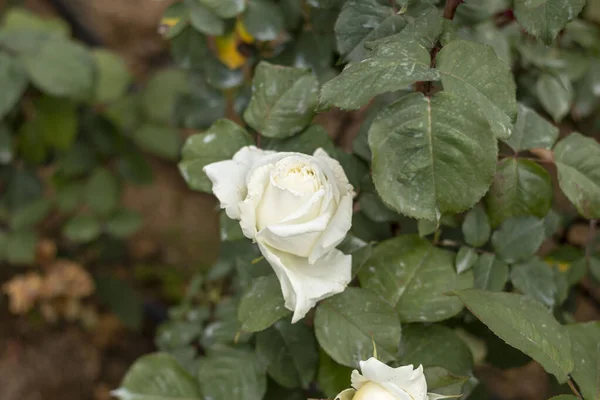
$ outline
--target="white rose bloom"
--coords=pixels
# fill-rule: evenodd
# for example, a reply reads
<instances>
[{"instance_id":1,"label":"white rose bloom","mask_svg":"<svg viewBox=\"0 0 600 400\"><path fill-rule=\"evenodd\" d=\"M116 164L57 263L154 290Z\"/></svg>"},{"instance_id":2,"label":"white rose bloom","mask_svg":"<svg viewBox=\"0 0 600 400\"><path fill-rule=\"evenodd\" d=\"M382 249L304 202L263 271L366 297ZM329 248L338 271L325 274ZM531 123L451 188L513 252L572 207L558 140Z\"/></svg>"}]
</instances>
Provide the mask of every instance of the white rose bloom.
<instances>
[{"instance_id":1,"label":"white rose bloom","mask_svg":"<svg viewBox=\"0 0 600 400\"><path fill-rule=\"evenodd\" d=\"M320 300L343 291L351 279L351 256L344 254L336 248L351 227L353 190L340 164L320 148L311 156L298 153L265 151L251 146L240 149L232 159L209 164L203 168L213 184L213 191L230 218L240 220L240 225L245 236L256 241L263 255L273 268L280 282L286 307L294 312L292 322L297 322Z\"/></svg>"},{"instance_id":2,"label":"white rose bloom","mask_svg":"<svg viewBox=\"0 0 600 400\"><path fill-rule=\"evenodd\" d=\"M352 372L351 379L353 389L347 389L336 396L336 400L433 400L458 396L445 396L431 393L427 393L427 385L422 366L414 370L412 365L403 366L396 368L390 367L375 358L371 358L366 361L361 361L360 366L362 374L355 370Z\"/></svg>"}]
</instances>

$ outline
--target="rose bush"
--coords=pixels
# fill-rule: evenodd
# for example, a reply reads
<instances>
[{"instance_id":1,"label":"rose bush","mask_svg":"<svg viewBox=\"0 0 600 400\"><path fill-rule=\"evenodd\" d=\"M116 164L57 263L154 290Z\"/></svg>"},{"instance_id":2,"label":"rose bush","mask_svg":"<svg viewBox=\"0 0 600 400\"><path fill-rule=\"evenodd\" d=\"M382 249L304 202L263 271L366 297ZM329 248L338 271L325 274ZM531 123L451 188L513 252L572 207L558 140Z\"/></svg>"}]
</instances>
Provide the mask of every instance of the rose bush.
<instances>
[{"instance_id":1,"label":"rose bush","mask_svg":"<svg viewBox=\"0 0 600 400\"><path fill-rule=\"evenodd\" d=\"M213 191L230 218L239 220L244 235L257 243L262 254L273 268L280 282L286 307L294 312L292 322L297 322L320 300L343 291L351 279L351 255L346 255L336 248L351 227L353 190L339 162L331 157L322 149L317 149L312 156L298 153L265 151L250 145L239 150L232 159L209 164L203 169L213 184Z\"/></svg>"}]
</instances>

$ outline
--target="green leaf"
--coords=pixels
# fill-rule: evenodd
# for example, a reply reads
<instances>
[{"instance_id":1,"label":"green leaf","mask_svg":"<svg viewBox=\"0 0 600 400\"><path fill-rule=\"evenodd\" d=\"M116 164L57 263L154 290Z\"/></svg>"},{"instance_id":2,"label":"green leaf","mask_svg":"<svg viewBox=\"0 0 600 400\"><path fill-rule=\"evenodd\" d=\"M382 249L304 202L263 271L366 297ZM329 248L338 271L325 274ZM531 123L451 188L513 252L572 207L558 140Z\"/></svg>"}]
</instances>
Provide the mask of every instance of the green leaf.
<instances>
[{"instance_id":1,"label":"green leaf","mask_svg":"<svg viewBox=\"0 0 600 400\"><path fill-rule=\"evenodd\" d=\"M538 250L545 237L544 220L534 217L519 217L505 220L497 231L495 231L492 237L492 245L500 258L509 263L528 259Z\"/></svg>"},{"instance_id":2,"label":"green leaf","mask_svg":"<svg viewBox=\"0 0 600 400\"><path fill-rule=\"evenodd\" d=\"M444 90L470 102L489 122L496 137L501 138L506 138L510 136L513 124L517 116L516 87L510 67L499 59L492 48L488 45L460 40L450 42L437 55L436 64L440 73Z\"/></svg>"},{"instance_id":3,"label":"green leaf","mask_svg":"<svg viewBox=\"0 0 600 400\"><path fill-rule=\"evenodd\" d=\"M35 110L36 114L34 122L34 126L43 137L44 142L55 149L65 151L70 149L77 135L79 125L76 104L69 100L47 96L43 96L34 101Z\"/></svg>"},{"instance_id":4,"label":"green leaf","mask_svg":"<svg viewBox=\"0 0 600 400\"><path fill-rule=\"evenodd\" d=\"M493 254L486 253L479 256L478 260L473 267L474 279L474 287L478 289L499 292L503 290L509 275L509 268L507 264L500 260Z\"/></svg>"},{"instance_id":5,"label":"green leaf","mask_svg":"<svg viewBox=\"0 0 600 400\"><path fill-rule=\"evenodd\" d=\"M366 192L361 195L359 201L359 205L362 212L364 212L367 217L373 221L378 222L385 222L396 221L399 219L399 215L395 212L391 210L384 204L376 193L372 193Z\"/></svg>"},{"instance_id":6,"label":"green leaf","mask_svg":"<svg viewBox=\"0 0 600 400\"><path fill-rule=\"evenodd\" d=\"M477 24L474 28L474 40L491 46L494 50L499 59L503 61L506 65L511 65L512 63L511 45L507 36L503 31L496 27L496 24L490 20L483 23Z\"/></svg>"},{"instance_id":7,"label":"green leaf","mask_svg":"<svg viewBox=\"0 0 600 400\"><path fill-rule=\"evenodd\" d=\"M218 15L200 1L198 0L185 0L184 4L188 7L190 23L195 30L204 34L214 36L219 36L225 34L225 21ZM185 30L172 41L181 39L179 37L185 34Z\"/></svg>"},{"instance_id":8,"label":"green leaf","mask_svg":"<svg viewBox=\"0 0 600 400\"><path fill-rule=\"evenodd\" d=\"M350 233L349 232L337 248L346 254L352 255L352 278L356 277L360 269L372 254L372 245L355 236Z\"/></svg>"},{"instance_id":9,"label":"green leaf","mask_svg":"<svg viewBox=\"0 0 600 400\"><path fill-rule=\"evenodd\" d=\"M139 330L143 321L143 305L142 301L132 286L126 281L109 276L102 276L96 279L96 292L101 301L108 306L111 311L114 312L127 328L134 330Z\"/></svg>"},{"instance_id":10,"label":"green leaf","mask_svg":"<svg viewBox=\"0 0 600 400\"><path fill-rule=\"evenodd\" d=\"M208 53L207 41L206 37L189 26L182 31L182 33L171 40L171 55L175 63L180 67L184 69L202 69ZM195 4L199 4L194 0L189 0Z\"/></svg>"},{"instance_id":11,"label":"green leaf","mask_svg":"<svg viewBox=\"0 0 600 400\"><path fill-rule=\"evenodd\" d=\"M232 158L235 153L242 147L251 145L253 142L252 137L242 128L231 120L221 119L215 122L207 131L202 134L196 134L189 137L186 141L182 151L182 158L178 168L191 189L210 193L212 188L212 184L202 169L207 165L216 162Z\"/></svg>"},{"instance_id":12,"label":"green leaf","mask_svg":"<svg viewBox=\"0 0 600 400\"><path fill-rule=\"evenodd\" d=\"M15 232L11 232L6 239L6 244L5 257L7 262L11 264L31 264L35 261L38 238L37 234L32 231L19 231Z\"/></svg>"},{"instance_id":13,"label":"green leaf","mask_svg":"<svg viewBox=\"0 0 600 400\"><path fill-rule=\"evenodd\" d=\"M338 363L344 365L352 367L358 367L360 361L366 360L374 354L373 346L376 346L379 359L384 362L393 361L401 335L401 327L396 314L393 309L376 295L364 289L348 287L344 292L329 298L318 305L315 317L315 331L317 339L322 349Z\"/></svg>"},{"instance_id":14,"label":"green leaf","mask_svg":"<svg viewBox=\"0 0 600 400\"><path fill-rule=\"evenodd\" d=\"M43 191L42 183L34 171L26 168L11 169L5 182L6 182L5 190L3 194L3 199L6 203L9 209L13 209L42 195Z\"/></svg>"},{"instance_id":15,"label":"green leaf","mask_svg":"<svg viewBox=\"0 0 600 400\"><path fill-rule=\"evenodd\" d=\"M514 126L511 138L502 140L516 152L538 148L551 149L556 141L558 137L559 132L558 128L537 113L532 109L520 103L519 108L517 120Z\"/></svg>"},{"instance_id":16,"label":"green leaf","mask_svg":"<svg viewBox=\"0 0 600 400\"><path fill-rule=\"evenodd\" d=\"M297 152L312 155L316 149L321 148L332 156L336 153L336 149L334 144L326 130L320 125L311 125L298 135L297 135L287 139L265 139L261 144L261 148L267 150L272 150L286 152Z\"/></svg>"},{"instance_id":17,"label":"green leaf","mask_svg":"<svg viewBox=\"0 0 600 400\"><path fill-rule=\"evenodd\" d=\"M207 357L201 359L198 375L198 379L201 384L203 399L226 400L261 400L266 392L267 385L266 374L256 355L245 350L219 346L210 352Z\"/></svg>"},{"instance_id":18,"label":"green leaf","mask_svg":"<svg viewBox=\"0 0 600 400\"><path fill-rule=\"evenodd\" d=\"M86 184L85 192L86 202L92 210L99 214L107 214L116 208L119 200L119 184L111 172L105 168L99 167L92 174Z\"/></svg>"},{"instance_id":19,"label":"green leaf","mask_svg":"<svg viewBox=\"0 0 600 400\"><path fill-rule=\"evenodd\" d=\"M250 102L244 113L244 119L250 126L264 136L274 138L283 138L291 136L301 131L312 119L317 102L318 83L316 77L307 69L292 68L273 65L263 61L257 66L253 80L252 88L253 92Z\"/></svg>"},{"instance_id":20,"label":"green leaf","mask_svg":"<svg viewBox=\"0 0 600 400\"><path fill-rule=\"evenodd\" d=\"M245 28L250 35L259 41L270 41L275 40L284 28L284 18L279 5L271 0L255 0L248 3L242 19Z\"/></svg>"},{"instance_id":21,"label":"green leaf","mask_svg":"<svg viewBox=\"0 0 600 400\"><path fill-rule=\"evenodd\" d=\"M155 341L159 349L167 351L183 347L189 345L195 340L199 338L203 330L202 324L196 321L192 322L184 321L169 321L158 328Z\"/></svg>"},{"instance_id":22,"label":"green leaf","mask_svg":"<svg viewBox=\"0 0 600 400\"><path fill-rule=\"evenodd\" d=\"M489 191L486 195L485 200L491 224L496 227L508 218L533 215L542 218L547 214L552 204L553 192L550 175L546 170L533 161L507 157L499 162L495 176Z\"/></svg>"},{"instance_id":23,"label":"green leaf","mask_svg":"<svg viewBox=\"0 0 600 400\"><path fill-rule=\"evenodd\" d=\"M349 388L351 384L350 379L352 369L338 364L321 349L319 353L319 366L317 380L320 388L321 388L328 398L333 398L343 390Z\"/></svg>"},{"instance_id":24,"label":"green leaf","mask_svg":"<svg viewBox=\"0 0 600 400\"><path fill-rule=\"evenodd\" d=\"M380 0L349 0L345 2L341 12L335 24L335 32L338 51L343 55L345 60L360 61L363 57L365 52L364 45L366 42L375 40L396 33L406 25L406 21L405 17L395 14L388 1Z\"/></svg>"},{"instance_id":25,"label":"green leaf","mask_svg":"<svg viewBox=\"0 0 600 400\"><path fill-rule=\"evenodd\" d=\"M242 297L238 311L238 319L242 325L241 329L246 332L254 332L261 331L269 327L274 323L290 313L290 312L284 305L284 301L279 282L276 276L272 275L261 277L254 279L250 288Z\"/></svg>"},{"instance_id":26,"label":"green leaf","mask_svg":"<svg viewBox=\"0 0 600 400\"><path fill-rule=\"evenodd\" d=\"M15 58L11 57L4 53L0 53L0 81L3 82L3 88L0 94L0 118L2 118L11 111L21 98L27 88L28 82L27 74L20 63Z\"/></svg>"},{"instance_id":27,"label":"green leaf","mask_svg":"<svg viewBox=\"0 0 600 400\"><path fill-rule=\"evenodd\" d=\"M461 302L444 295L448 291L473 287L473 274L467 271L457 276L454 266L454 253L434 247L426 240L422 239L415 235L403 235L393 239L387 240L379 244L359 272L359 278L361 286L376 293L395 308L402 322L432 322L444 320L457 314L463 308Z\"/></svg>"},{"instance_id":28,"label":"green leaf","mask_svg":"<svg viewBox=\"0 0 600 400\"><path fill-rule=\"evenodd\" d=\"M205 59L204 69L206 82L217 90L226 90L241 86L244 82L244 72L242 68L234 70L230 69L215 57L207 56Z\"/></svg>"},{"instance_id":29,"label":"green leaf","mask_svg":"<svg viewBox=\"0 0 600 400\"><path fill-rule=\"evenodd\" d=\"M42 91L53 96L64 97L81 100L89 99L93 95L95 70L94 65L94 59L89 51L81 45L67 40L48 40L42 44L38 52L24 54L22 58L25 68L32 82Z\"/></svg>"},{"instance_id":30,"label":"green leaf","mask_svg":"<svg viewBox=\"0 0 600 400\"><path fill-rule=\"evenodd\" d=\"M13 159L14 155L14 141L11 132L7 126L1 123L0 124L0 165L10 164Z\"/></svg>"},{"instance_id":31,"label":"green leaf","mask_svg":"<svg viewBox=\"0 0 600 400\"><path fill-rule=\"evenodd\" d=\"M108 234L118 238L126 238L137 232L142 226L143 221L141 215L136 211L125 209L118 210L107 220L105 229Z\"/></svg>"},{"instance_id":32,"label":"green leaf","mask_svg":"<svg viewBox=\"0 0 600 400\"><path fill-rule=\"evenodd\" d=\"M466 246L461 246L456 256L455 263L456 270L459 274L463 272L471 269L477 260L478 258L477 252L473 248Z\"/></svg>"},{"instance_id":33,"label":"green leaf","mask_svg":"<svg viewBox=\"0 0 600 400\"><path fill-rule=\"evenodd\" d=\"M219 219L220 237L221 241L233 241L245 238L241 229L239 221L232 219L228 217L225 211L221 211Z\"/></svg>"},{"instance_id":34,"label":"green leaf","mask_svg":"<svg viewBox=\"0 0 600 400\"><path fill-rule=\"evenodd\" d=\"M456 214L473 206L487 191L495 170L497 149L496 141L486 121L479 117L471 104L442 91L429 99L420 93L410 94L393 103L382 111L373 123L369 131L369 145L373 154L372 165L373 181L382 200L393 209L405 215L419 219L437 220L441 214ZM473 165L479 166L474 171Z\"/></svg>"},{"instance_id":35,"label":"green leaf","mask_svg":"<svg viewBox=\"0 0 600 400\"><path fill-rule=\"evenodd\" d=\"M11 213L10 218L10 224L12 229L17 231L31 228L46 217L50 211L53 203L47 198L41 198L32 201L18 208Z\"/></svg>"},{"instance_id":36,"label":"green leaf","mask_svg":"<svg viewBox=\"0 0 600 400\"><path fill-rule=\"evenodd\" d=\"M151 123L146 123L133 132L133 139L138 146L147 151L153 154L168 160L176 160L179 156L181 145L181 141L177 131L169 127Z\"/></svg>"},{"instance_id":37,"label":"green leaf","mask_svg":"<svg viewBox=\"0 0 600 400\"><path fill-rule=\"evenodd\" d=\"M552 268L547 264L538 258L535 257L525 262L519 263L512 266L510 276L511 281L514 287L522 293L530 296L551 309L555 304L558 289L556 285Z\"/></svg>"},{"instance_id":38,"label":"green leaf","mask_svg":"<svg viewBox=\"0 0 600 400\"><path fill-rule=\"evenodd\" d=\"M535 90L538 98L544 109L551 115L555 122L561 121L569 112L574 99L574 90L569 80L563 75L556 75L545 73L538 78L535 86Z\"/></svg>"},{"instance_id":39,"label":"green leaf","mask_svg":"<svg viewBox=\"0 0 600 400\"><path fill-rule=\"evenodd\" d=\"M491 229L487 214L481 206L477 205L467 212L462 225L462 230L466 243L475 247L481 247L489 240L491 233Z\"/></svg>"},{"instance_id":40,"label":"green leaf","mask_svg":"<svg viewBox=\"0 0 600 400\"><path fill-rule=\"evenodd\" d=\"M189 375L181 365L171 355L164 353L157 353L140 357L129 370L124 378L120 388L111 393L122 400L128 400L132 399L141 400L202 400L199 388L193 377Z\"/></svg>"},{"instance_id":41,"label":"green leaf","mask_svg":"<svg viewBox=\"0 0 600 400\"><path fill-rule=\"evenodd\" d=\"M230 18L234 17L244 11L247 3L243 0L197 0L201 4L205 6L214 12L214 13L223 18Z\"/></svg>"},{"instance_id":42,"label":"green leaf","mask_svg":"<svg viewBox=\"0 0 600 400\"><path fill-rule=\"evenodd\" d=\"M129 151L121 155L121 157L117 159L116 165L118 173L124 178L138 185L144 185L152 182L152 168L144 155L137 151Z\"/></svg>"},{"instance_id":43,"label":"green leaf","mask_svg":"<svg viewBox=\"0 0 600 400\"><path fill-rule=\"evenodd\" d=\"M101 232L101 227L99 222L94 216L82 215L80 216L76 216L68 220L63 229L63 234L70 240L74 242L88 242L97 238Z\"/></svg>"},{"instance_id":44,"label":"green leaf","mask_svg":"<svg viewBox=\"0 0 600 400\"><path fill-rule=\"evenodd\" d=\"M600 144L595 140L575 132L560 141L555 148L555 161L558 171L558 180L560 188L576 207L580 214L589 219L600 218Z\"/></svg>"},{"instance_id":45,"label":"green leaf","mask_svg":"<svg viewBox=\"0 0 600 400\"><path fill-rule=\"evenodd\" d=\"M116 100L125 94L132 80L132 78L127 65L121 57L115 53L111 51L103 49L98 49L91 52L95 60L96 70L95 90L94 101L101 103L108 103Z\"/></svg>"},{"instance_id":46,"label":"green leaf","mask_svg":"<svg viewBox=\"0 0 600 400\"><path fill-rule=\"evenodd\" d=\"M518 22L528 33L543 41L546 45L550 45L561 30L581 12L585 4L585 0L514 0L514 12Z\"/></svg>"},{"instance_id":47,"label":"green leaf","mask_svg":"<svg viewBox=\"0 0 600 400\"><path fill-rule=\"evenodd\" d=\"M572 343L572 348L574 361L575 366L571 374L581 391L584 399L598 399L600 392L600 382L598 378L600 375L600 343L598 339L600 336L600 322L592 322L567 325L566 329L570 335Z\"/></svg>"},{"instance_id":48,"label":"green leaf","mask_svg":"<svg viewBox=\"0 0 600 400\"><path fill-rule=\"evenodd\" d=\"M398 360L400 364L405 365L409 364L418 365L425 367L437 366L442 367L457 375L467 375L471 374L473 367L473 357L468 347L464 341L458 337L452 329L441 325L431 325L409 324L404 326L403 335L398 354Z\"/></svg>"},{"instance_id":49,"label":"green leaf","mask_svg":"<svg viewBox=\"0 0 600 400\"><path fill-rule=\"evenodd\" d=\"M151 120L158 123L167 124L171 122L174 113L176 100L181 95L189 92L189 83L185 72L179 69L174 68L170 68L159 71L151 78L144 89L142 96L142 109L145 115Z\"/></svg>"},{"instance_id":50,"label":"green leaf","mask_svg":"<svg viewBox=\"0 0 600 400\"><path fill-rule=\"evenodd\" d=\"M450 398L458 398L462 394L466 396L463 392L463 386L466 386L468 380L468 376L457 376L445 368L437 366L433 366L425 369L423 372L426 378L428 390L435 391L435 395L447 396Z\"/></svg>"},{"instance_id":51,"label":"green leaf","mask_svg":"<svg viewBox=\"0 0 600 400\"><path fill-rule=\"evenodd\" d=\"M577 396L573 395L557 395L559 396L554 396L548 400L579 400L579 398Z\"/></svg>"},{"instance_id":52,"label":"green leaf","mask_svg":"<svg viewBox=\"0 0 600 400\"><path fill-rule=\"evenodd\" d=\"M189 20L189 9L183 1L176 2L167 7L160 21L158 32L166 38L171 39L180 34L188 26Z\"/></svg>"},{"instance_id":53,"label":"green leaf","mask_svg":"<svg viewBox=\"0 0 600 400\"><path fill-rule=\"evenodd\" d=\"M418 234L421 238L425 237L434 233L438 230L439 227L437 221L423 220L418 220L417 229Z\"/></svg>"},{"instance_id":54,"label":"green leaf","mask_svg":"<svg viewBox=\"0 0 600 400\"><path fill-rule=\"evenodd\" d=\"M257 335L256 351L258 355L266 360L268 367L266 372L280 385L287 388L301 387L307 389L315 376L319 360L319 355L316 341L312 329L302 324L292 324L287 321L281 320L268 329L261 332Z\"/></svg>"},{"instance_id":55,"label":"green leaf","mask_svg":"<svg viewBox=\"0 0 600 400\"><path fill-rule=\"evenodd\" d=\"M424 81L439 80L439 73L430 67L431 58L428 50L416 42L385 42L374 47L363 61L348 64L344 69L341 74L325 83L319 97L320 108L327 108L331 106L335 106L345 109L357 109L366 104L378 94L400 90L418 81Z\"/></svg>"},{"instance_id":56,"label":"green leaf","mask_svg":"<svg viewBox=\"0 0 600 400\"><path fill-rule=\"evenodd\" d=\"M568 380L568 375L573 369L574 365L571 350L571 342L568 331L556 321L550 312L541 304L528 296L505 293L498 293L474 289L454 292L470 311L504 341L528 355L542 365L546 371L556 376L559 382L563 383Z\"/></svg>"}]
</instances>

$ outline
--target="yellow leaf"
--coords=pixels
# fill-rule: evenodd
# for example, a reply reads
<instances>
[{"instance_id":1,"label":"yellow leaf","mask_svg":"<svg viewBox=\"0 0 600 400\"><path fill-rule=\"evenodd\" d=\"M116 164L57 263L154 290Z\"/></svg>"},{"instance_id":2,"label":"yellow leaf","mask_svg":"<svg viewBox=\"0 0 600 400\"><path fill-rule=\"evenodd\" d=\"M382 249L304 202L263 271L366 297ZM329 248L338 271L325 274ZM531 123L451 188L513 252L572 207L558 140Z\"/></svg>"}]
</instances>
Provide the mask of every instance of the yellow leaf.
<instances>
[{"instance_id":1,"label":"yellow leaf","mask_svg":"<svg viewBox=\"0 0 600 400\"><path fill-rule=\"evenodd\" d=\"M236 24L236 32L238 36L244 43L248 43L249 44L254 43L254 37L248 33L245 26L241 20L238 20Z\"/></svg>"},{"instance_id":2,"label":"yellow leaf","mask_svg":"<svg viewBox=\"0 0 600 400\"><path fill-rule=\"evenodd\" d=\"M232 34L216 37L216 43L218 59L230 69L236 69L242 66L246 62L246 57L241 54L237 49L238 43L237 36L233 32Z\"/></svg>"}]
</instances>

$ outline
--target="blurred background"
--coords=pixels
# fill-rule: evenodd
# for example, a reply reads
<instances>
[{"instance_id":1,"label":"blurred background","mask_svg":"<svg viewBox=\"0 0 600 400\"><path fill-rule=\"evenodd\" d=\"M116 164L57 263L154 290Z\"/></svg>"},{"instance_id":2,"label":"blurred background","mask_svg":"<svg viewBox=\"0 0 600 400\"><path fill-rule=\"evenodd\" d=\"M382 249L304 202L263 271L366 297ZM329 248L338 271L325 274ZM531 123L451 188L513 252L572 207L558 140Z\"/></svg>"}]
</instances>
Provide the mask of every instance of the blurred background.
<instances>
[{"instance_id":1,"label":"blurred background","mask_svg":"<svg viewBox=\"0 0 600 400\"><path fill-rule=\"evenodd\" d=\"M219 215L214 197L189 190L177 168L180 146L185 137L205 123L189 121L189 115L204 114L209 121L223 115L211 109L209 101L183 115L185 121L175 135L163 132L164 107L169 120L173 89L188 85L173 67L175 57L164 34L165 12L173 0L0 0L1 13L17 5L39 17L39 21L27 14L12 16L16 22L35 25L54 17L62 19L58 29L70 30L72 38L94 49L108 49L124 61L133 93L107 107L95 103L90 113L83 111L77 125L81 135L67 147L76 149L59 159L37 150L20 150L24 159L2 169L0 225L8 232L0 237L0 247L11 248L0 257L0 387L0 400L107 400L132 362L141 355L156 350L155 329L168 318L169 307L181 303L191 282L218 260L220 243ZM504 399L537 399L549 383L543 370L533 362L517 369L503 370L483 367L478 373ZM569 260L576 259L586 243L589 226L575 219L565 224L559 236L549 239L541 253L552 256L569 268ZM331 111L318 116L318 122L347 151L369 110L353 112ZM63 107L25 93L23 110L8 115L25 138L32 131L26 122L39 120L46 107L50 116ZM585 280L576 300L578 321L600 320L600 290ZM130 124L141 124L144 133L134 137L132 143L115 143L98 138ZM600 2L590 2L585 19L600 23ZM228 101L224 115L236 120L235 101ZM598 114L583 122L590 132L598 128ZM20 207L32 198L53 198L52 207L41 200L26 208ZM556 192L556 209L569 209L562 193ZM139 96L144 117L153 123L136 121ZM54 128L62 133L71 122L54 120ZM568 122L560 128L564 133L574 129ZM35 115L22 121L31 106ZM326 62L328 68L333 65L333 59ZM87 152L91 147L100 154Z\"/></svg>"}]
</instances>

